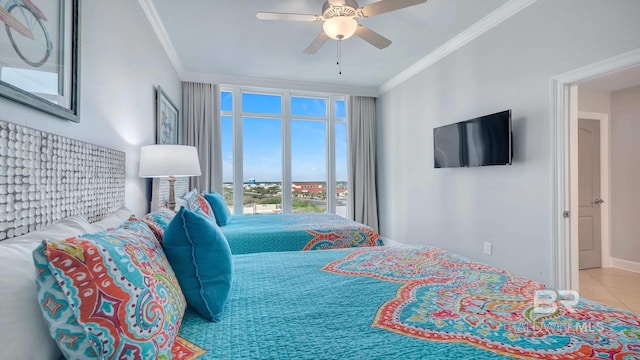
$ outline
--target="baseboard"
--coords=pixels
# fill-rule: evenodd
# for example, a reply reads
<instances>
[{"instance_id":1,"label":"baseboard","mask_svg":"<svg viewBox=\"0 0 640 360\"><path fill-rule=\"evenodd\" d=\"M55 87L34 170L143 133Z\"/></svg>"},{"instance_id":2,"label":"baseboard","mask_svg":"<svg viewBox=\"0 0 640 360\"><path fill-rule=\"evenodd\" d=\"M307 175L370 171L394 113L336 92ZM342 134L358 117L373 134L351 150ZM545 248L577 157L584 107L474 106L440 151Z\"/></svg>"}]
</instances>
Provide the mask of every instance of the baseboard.
<instances>
[{"instance_id":1,"label":"baseboard","mask_svg":"<svg viewBox=\"0 0 640 360\"><path fill-rule=\"evenodd\" d=\"M640 273L640 263L622 259L612 258L611 259L611 266L617 268L629 271Z\"/></svg>"}]
</instances>

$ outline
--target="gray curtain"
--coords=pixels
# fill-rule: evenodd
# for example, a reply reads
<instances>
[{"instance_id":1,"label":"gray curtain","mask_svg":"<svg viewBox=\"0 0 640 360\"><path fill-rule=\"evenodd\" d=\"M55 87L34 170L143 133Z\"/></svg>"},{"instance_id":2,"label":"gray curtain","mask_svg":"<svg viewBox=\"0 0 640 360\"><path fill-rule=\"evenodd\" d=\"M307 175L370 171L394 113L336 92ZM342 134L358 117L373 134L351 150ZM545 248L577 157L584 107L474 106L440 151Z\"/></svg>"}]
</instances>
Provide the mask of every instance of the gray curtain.
<instances>
[{"instance_id":1,"label":"gray curtain","mask_svg":"<svg viewBox=\"0 0 640 360\"><path fill-rule=\"evenodd\" d=\"M349 189L348 216L352 219L378 230L378 218L376 188L376 151L375 118L376 111L375 98L370 97L350 96L348 106L349 115L348 119L349 149L348 182Z\"/></svg>"},{"instance_id":2,"label":"gray curtain","mask_svg":"<svg viewBox=\"0 0 640 360\"><path fill-rule=\"evenodd\" d=\"M222 176L221 171L217 171L216 164L221 164L222 160L221 154L220 115L218 100L219 98L216 86L211 84L183 82L183 96L182 109L183 129L182 136L183 144L195 146L198 150L202 176L190 178L190 188L196 187L200 192L208 192L212 190L222 192Z\"/></svg>"}]
</instances>

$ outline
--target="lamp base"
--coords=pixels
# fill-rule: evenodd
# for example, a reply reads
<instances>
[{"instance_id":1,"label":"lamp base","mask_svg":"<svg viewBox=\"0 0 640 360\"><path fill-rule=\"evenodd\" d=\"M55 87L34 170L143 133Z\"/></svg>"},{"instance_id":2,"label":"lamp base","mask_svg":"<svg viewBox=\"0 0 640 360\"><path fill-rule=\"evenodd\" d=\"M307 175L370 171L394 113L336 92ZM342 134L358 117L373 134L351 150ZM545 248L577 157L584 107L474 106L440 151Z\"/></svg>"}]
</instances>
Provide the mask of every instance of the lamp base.
<instances>
[{"instance_id":1,"label":"lamp base","mask_svg":"<svg viewBox=\"0 0 640 360\"><path fill-rule=\"evenodd\" d=\"M174 176L170 176L168 177L169 187L169 197L167 205L169 210L174 211L175 211L175 203L176 205L175 198L175 178Z\"/></svg>"}]
</instances>

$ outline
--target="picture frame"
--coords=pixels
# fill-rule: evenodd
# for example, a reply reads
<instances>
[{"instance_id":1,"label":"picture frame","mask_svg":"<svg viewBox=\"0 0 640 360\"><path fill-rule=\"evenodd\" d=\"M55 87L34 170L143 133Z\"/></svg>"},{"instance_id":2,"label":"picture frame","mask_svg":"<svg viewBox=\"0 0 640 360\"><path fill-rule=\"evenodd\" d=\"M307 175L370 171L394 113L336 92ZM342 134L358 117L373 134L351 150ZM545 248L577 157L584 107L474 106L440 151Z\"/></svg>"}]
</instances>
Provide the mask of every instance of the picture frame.
<instances>
[{"instance_id":1,"label":"picture frame","mask_svg":"<svg viewBox=\"0 0 640 360\"><path fill-rule=\"evenodd\" d=\"M180 114L178 109L159 85L156 91L156 130L157 128L156 141L157 144L180 144L181 126Z\"/></svg>"},{"instance_id":2,"label":"picture frame","mask_svg":"<svg viewBox=\"0 0 640 360\"><path fill-rule=\"evenodd\" d=\"M0 24L7 31L0 31L0 96L4 97L61 118L79 123L80 87L80 51L79 47L80 37L80 0L7 0L0 3Z\"/></svg>"}]
</instances>

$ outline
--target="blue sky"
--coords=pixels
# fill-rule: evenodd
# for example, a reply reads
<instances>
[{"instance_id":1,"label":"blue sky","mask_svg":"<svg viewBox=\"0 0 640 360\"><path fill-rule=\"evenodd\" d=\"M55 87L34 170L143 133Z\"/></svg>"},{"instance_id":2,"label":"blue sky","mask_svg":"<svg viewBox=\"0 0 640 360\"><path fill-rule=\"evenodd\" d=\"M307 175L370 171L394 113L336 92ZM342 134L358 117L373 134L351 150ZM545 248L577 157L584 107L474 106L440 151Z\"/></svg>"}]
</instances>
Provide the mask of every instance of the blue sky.
<instances>
[{"instance_id":1,"label":"blue sky","mask_svg":"<svg viewBox=\"0 0 640 360\"><path fill-rule=\"evenodd\" d=\"M326 144L327 122L319 121L297 120L295 116L312 116L326 118L327 105L325 99L291 97L291 125L292 181L326 181L326 158L328 153ZM255 177L257 182L282 181L282 121L278 118L258 117L243 117L243 182ZM257 113L281 116L282 112L280 96L271 95L243 94L242 109L244 113ZM223 182L232 182L233 163L232 117L222 117ZM347 181L346 146L347 142L346 123L336 123L336 181ZM221 111L232 111L232 93L222 91L221 98ZM344 101L335 101L336 118L345 118L346 114Z\"/></svg>"}]
</instances>

